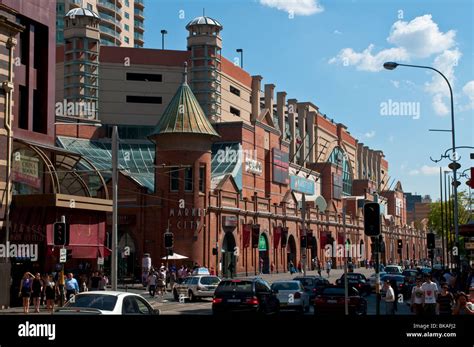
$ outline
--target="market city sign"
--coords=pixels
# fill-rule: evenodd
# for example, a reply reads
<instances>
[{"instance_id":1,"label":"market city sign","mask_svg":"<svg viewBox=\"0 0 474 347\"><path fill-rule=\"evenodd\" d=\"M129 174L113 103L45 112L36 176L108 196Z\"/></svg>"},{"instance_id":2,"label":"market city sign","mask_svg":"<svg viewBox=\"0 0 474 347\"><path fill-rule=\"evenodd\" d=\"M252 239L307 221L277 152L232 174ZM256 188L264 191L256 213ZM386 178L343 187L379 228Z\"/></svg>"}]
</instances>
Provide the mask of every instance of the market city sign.
<instances>
[{"instance_id":1,"label":"market city sign","mask_svg":"<svg viewBox=\"0 0 474 347\"><path fill-rule=\"evenodd\" d=\"M309 195L314 195L315 193L315 188L314 181L307 179L303 177L292 175L290 175L290 187L293 191Z\"/></svg>"},{"instance_id":2,"label":"market city sign","mask_svg":"<svg viewBox=\"0 0 474 347\"><path fill-rule=\"evenodd\" d=\"M200 228L202 223L201 220L202 216L204 216L206 211L202 208L186 207L184 199L179 200L178 208L170 208L169 213L170 220L173 217L175 220L175 226L177 230L189 230L196 231Z\"/></svg>"}]
</instances>

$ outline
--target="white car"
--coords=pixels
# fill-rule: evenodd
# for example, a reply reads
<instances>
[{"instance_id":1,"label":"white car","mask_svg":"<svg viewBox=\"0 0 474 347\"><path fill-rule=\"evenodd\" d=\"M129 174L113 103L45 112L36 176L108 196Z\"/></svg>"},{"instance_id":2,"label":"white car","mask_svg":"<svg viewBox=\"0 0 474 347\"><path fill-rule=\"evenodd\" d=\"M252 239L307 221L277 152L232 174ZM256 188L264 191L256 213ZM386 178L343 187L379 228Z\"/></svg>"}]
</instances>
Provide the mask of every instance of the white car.
<instances>
[{"instance_id":1,"label":"white car","mask_svg":"<svg viewBox=\"0 0 474 347\"><path fill-rule=\"evenodd\" d=\"M140 295L127 292L109 291L88 291L73 296L63 307L56 309L55 314L83 314L98 315L102 314L107 315L111 314L122 315L158 315L160 310L156 310Z\"/></svg>"},{"instance_id":2,"label":"white car","mask_svg":"<svg viewBox=\"0 0 474 347\"><path fill-rule=\"evenodd\" d=\"M402 274L403 270L401 266L395 265L387 265L384 270L386 273L393 274Z\"/></svg>"},{"instance_id":3,"label":"white car","mask_svg":"<svg viewBox=\"0 0 474 347\"><path fill-rule=\"evenodd\" d=\"M309 311L310 305L310 299L309 292L305 290L304 286L300 281L296 280L289 280L285 281L276 281L270 286L273 292L275 297L279 300L280 304L280 310L295 310L301 313Z\"/></svg>"}]
</instances>

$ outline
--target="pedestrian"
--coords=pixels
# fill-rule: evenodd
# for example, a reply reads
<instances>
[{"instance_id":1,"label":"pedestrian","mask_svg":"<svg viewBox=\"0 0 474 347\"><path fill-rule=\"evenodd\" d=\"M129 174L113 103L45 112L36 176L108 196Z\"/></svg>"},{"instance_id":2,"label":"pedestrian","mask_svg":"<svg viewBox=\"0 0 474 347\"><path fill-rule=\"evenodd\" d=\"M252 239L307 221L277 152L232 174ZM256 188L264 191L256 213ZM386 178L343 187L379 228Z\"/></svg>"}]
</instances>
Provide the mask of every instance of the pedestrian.
<instances>
[{"instance_id":1,"label":"pedestrian","mask_svg":"<svg viewBox=\"0 0 474 347\"><path fill-rule=\"evenodd\" d=\"M156 291L157 279L157 275L156 275L154 270L152 269L151 269L147 279L148 290L151 297L153 298L155 295Z\"/></svg>"},{"instance_id":2,"label":"pedestrian","mask_svg":"<svg viewBox=\"0 0 474 347\"><path fill-rule=\"evenodd\" d=\"M73 273L69 273L65 282L66 294L66 301L69 301L70 297L79 293L79 286L77 280L74 278Z\"/></svg>"},{"instance_id":3,"label":"pedestrian","mask_svg":"<svg viewBox=\"0 0 474 347\"><path fill-rule=\"evenodd\" d=\"M157 281L157 291L159 296L163 297L166 291L166 268L162 265L159 271L158 270Z\"/></svg>"},{"instance_id":4,"label":"pedestrian","mask_svg":"<svg viewBox=\"0 0 474 347\"><path fill-rule=\"evenodd\" d=\"M319 276L321 277L322 276L322 272L321 263L318 259L317 264L317 271Z\"/></svg>"},{"instance_id":5,"label":"pedestrian","mask_svg":"<svg viewBox=\"0 0 474 347\"><path fill-rule=\"evenodd\" d=\"M232 261L230 262L229 263L227 268L230 278L233 278L234 272L234 265Z\"/></svg>"},{"instance_id":6,"label":"pedestrian","mask_svg":"<svg viewBox=\"0 0 474 347\"><path fill-rule=\"evenodd\" d=\"M105 291L109 281L107 276L104 274L106 273L102 274L99 273L99 277L102 279L99 282L98 290L103 291Z\"/></svg>"},{"instance_id":7,"label":"pedestrian","mask_svg":"<svg viewBox=\"0 0 474 347\"><path fill-rule=\"evenodd\" d=\"M39 313L41 311L39 310L40 304L40 298L43 288L43 282L42 282L40 273L36 273L36 274L32 282L31 292L31 296L33 300L34 308L35 313Z\"/></svg>"},{"instance_id":8,"label":"pedestrian","mask_svg":"<svg viewBox=\"0 0 474 347\"><path fill-rule=\"evenodd\" d=\"M463 292L459 292L456 296L456 302L453 311L453 315L474 315L474 310L471 309L467 304L468 300L468 296Z\"/></svg>"},{"instance_id":9,"label":"pedestrian","mask_svg":"<svg viewBox=\"0 0 474 347\"><path fill-rule=\"evenodd\" d=\"M297 268L299 273L303 272L302 271L302 264L300 260L298 263L298 264Z\"/></svg>"},{"instance_id":10,"label":"pedestrian","mask_svg":"<svg viewBox=\"0 0 474 347\"><path fill-rule=\"evenodd\" d=\"M59 290L54 281L52 275L49 275L44 287L45 287L45 293L47 310L52 314L54 312L54 308L56 296L60 295L59 294Z\"/></svg>"},{"instance_id":11,"label":"pedestrian","mask_svg":"<svg viewBox=\"0 0 474 347\"><path fill-rule=\"evenodd\" d=\"M442 289L440 293L438 294L437 299L437 311L439 315L444 316L448 316L452 315L452 307L454 302L454 298L452 294L448 291L448 287L447 283L442 284Z\"/></svg>"},{"instance_id":12,"label":"pedestrian","mask_svg":"<svg viewBox=\"0 0 474 347\"><path fill-rule=\"evenodd\" d=\"M94 291L95 291L99 290L99 286L101 279L100 275L99 277L99 272L95 271L92 275L89 281L89 290Z\"/></svg>"},{"instance_id":13,"label":"pedestrian","mask_svg":"<svg viewBox=\"0 0 474 347\"><path fill-rule=\"evenodd\" d=\"M294 267L293 261L291 259L288 265L290 273L291 274L295 273L296 271Z\"/></svg>"},{"instance_id":14,"label":"pedestrian","mask_svg":"<svg viewBox=\"0 0 474 347\"><path fill-rule=\"evenodd\" d=\"M30 299L32 287L32 283L34 276L29 272L25 272L22 279L20 283L20 286L19 297L22 297L23 309L23 313L28 314L29 313Z\"/></svg>"},{"instance_id":15,"label":"pedestrian","mask_svg":"<svg viewBox=\"0 0 474 347\"><path fill-rule=\"evenodd\" d=\"M421 278L417 278L416 281L416 285L412 288L411 299L411 310L415 315L419 316L423 314L423 313L424 292L421 287L422 286L422 282Z\"/></svg>"},{"instance_id":16,"label":"pedestrian","mask_svg":"<svg viewBox=\"0 0 474 347\"><path fill-rule=\"evenodd\" d=\"M439 292L437 284L431 280L431 275L429 274L425 276L425 281L422 285L422 289L424 293L424 313L427 315L435 315L436 313L436 300L438 292Z\"/></svg>"},{"instance_id":17,"label":"pedestrian","mask_svg":"<svg viewBox=\"0 0 474 347\"><path fill-rule=\"evenodd\" d=\"M328 279L330 277L330 273L332 265L331 260L328 260L326 263L326 269Z\"/></svg>"},{"instance_id":18,"label":"pedestrian","mask_svg":"<svg viewBox=\"0 0 474 347\"><path fill-rule=\"evenodd\" d=\"M394 290L391 285L390 281L387 280L384 285L385 295L386 315L394 315L395 313L395 304L396 298Z\"/></svg>"},{"instance_id":19,"label":"pedestrian","mask_svg":"<svg viewBox=\"0 0 474 347\"><path fill-rule=\"evenodd\" d=\"M263 274L263 268L264 262L263 258L260 257L259 262L259 273L260 275Z\"/></svg>"}]
</instances>

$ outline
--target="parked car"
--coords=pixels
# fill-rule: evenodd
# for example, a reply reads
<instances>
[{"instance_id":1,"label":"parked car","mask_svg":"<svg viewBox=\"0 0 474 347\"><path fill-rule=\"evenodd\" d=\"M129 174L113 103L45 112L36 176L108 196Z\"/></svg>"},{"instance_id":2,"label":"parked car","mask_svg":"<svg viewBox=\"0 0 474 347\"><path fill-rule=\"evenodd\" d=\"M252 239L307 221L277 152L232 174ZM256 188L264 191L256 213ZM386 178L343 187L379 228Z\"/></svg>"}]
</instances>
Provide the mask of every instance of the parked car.
<instances>
[{"instance_id":1,"label":"parked car","mask_svg":"<svg viewBox=\"0 0 474 347\"><path fill-rule=\"evenodd\" d=\"M69 301L62 307L55 310L55 314L88 314L93 315L108 314L141 315L154 315L159 314L159 310L155 309L140 295L127 292L107 291L90 291L86 292L83 292L71 297Z\"/></svg>"},{"instance_id":2,"label":"parked car","mask_svg":"<svg viewBox=\"0 0 474 347\"><path fill-rule=\"evenodd\" d=\"M271 286L273 293L279 301L280 305L280 310L292 310L297 311L301 313L309 311L310 305L310 296L308 291L306 291L303 285L300 281L296 280L290 281L278 281L274 282Z\"/></svg>"},{"instance_id":3,"label":"parked car","mask_svg":"<svg viewBox=\"0 0 474 347\"><path fill-rule=\"evenodd\" d=\"M330 286L323 289L320 294L317 295L314 302L314 315L325 314L345 314L345 288L342 286ZM353 287L349 287L348 298L349 314L354 315L367 315L367 300L361 296L358 290Z\"/></svg>"},{"instance_id":4,"label":"parked car","mask_svg":"<svg viewBox=\"0 0 474 347\"><path fill-rule=\"evenodd\" d=\"M403 271L401 266L395 265L387 265L386 267L385 265L385 270L383 270L387 273L396 274L402 274Z\"/></svg>"},{"instance_id":5,"label":"parked car","mask_svg":"<svg viewBox=\"0 0 474 347\"><path fill-rule=\"evenodd\" d=\"M212 311L214 315L223 314L248 313L261 314L265 315L276 314L279 312L279 301L274 294L267 282L260 278L255 278L251 279L234 279L222 280L217 287L215 291L212 303Z\"/></svg>"},{"instance_id":6,"label":"parked car","mask_svg":"<svg viewBox=\"0 0 474 347\"><path fill-rule=\"evenodd\" d=\"M307 292L308 290L310 297L310 299L312 302L320 290L330 285L330 282L326 279L322 277L318 276L298 276L293 278L293 280L296 280L301 282L304 287Z\"/></svg>"},{"instance_id":7,"label":"parked car","mask_svg":"<svg viewBox=\"0 0 474 347\"><path fill-rule=\"evenodd\" d=\"M368 279L370 286L372 290L375 290L376 278L376 273L373 273ZM379 272L379 274L380 278L381 278L388 273L385 272Z\"/></svg>"},{"instance_id":8,"label":"parked car","mask_svg":"<svg viewBox=\"0 0 474 347\"><path fill-rule=\"evenodd\" d=\"M358 290L360 294L370 295L372 290L371 287L366 278L363 274L359 273L347 273L348 284ZM345 278L343 274L340 278L341 279L336 280L336 285L343 286L344 286L344 284Z\"/></svg>"},{"instance_id":9,"label":"parked car","mask_svg":"<svg viewBox=\"0 0 474 347\"><path fill-rule=\"evenodd\" d=\"M192 276L185 278L181 284L176 283L173 288L173 296L176 301L180 301L180 298L187 299L193 301L198 298L213 297L215 289L216 289L220 281L219 277L215 276L203 275L197 276Z\"/></svg>"}]
</instances>

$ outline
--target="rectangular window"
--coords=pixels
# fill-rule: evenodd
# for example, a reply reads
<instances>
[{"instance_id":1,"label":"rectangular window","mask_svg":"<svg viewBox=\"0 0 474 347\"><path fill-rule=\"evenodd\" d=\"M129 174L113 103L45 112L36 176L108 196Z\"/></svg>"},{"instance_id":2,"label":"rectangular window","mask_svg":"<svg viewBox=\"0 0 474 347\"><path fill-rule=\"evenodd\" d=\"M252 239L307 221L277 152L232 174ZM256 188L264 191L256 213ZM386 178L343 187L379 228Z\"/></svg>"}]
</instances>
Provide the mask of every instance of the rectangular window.
<instances>
[{"instance_id":1,"label":"rectangular window","mask_svg":"<svg viewBox=\"0 0 474 347\"><path fill-rule=\"evenodd\" d=\"M127 24L125 24L124 27L126 31L129 31L129 25Z\"/></svg>"},{"instance_id":2,"label":"rectangular window","mask_svg":"<svg viewBox=\"0 0 474 347\"><path fill-rule=\"evenodd\" d=\"M238 96L240 96L240 90L236 88L231 85L230 88L230 92Z\"/></svg>"},{"instance_id":3,"label":"rectangular window","mask_svg":"<svg viewBox=\"0 0 474 347\"><path fill-rule=\"evenodd\" d=\"M129 43L129 38L125 36L124 39L125 42L128 43Z\"/></svg>"},{"instance_id":4,"label":"rectangular window","mask_svg":"<svg viewBox=\"0 0 474 347\"><path fill-rule=\"evenodd\" d=\"M127 95L126 98L126 102L129 103L135 103L154 104L162 104L162 97L141 96L135 96Z\"/></svg>"},{"instance_id":5,"label":"rectangular window","mask_svg":"<svg viewBox=\"0 0 474 347\"><path fill-rule=\"evenodd\" d=\"M199 170L199 191L203 193L205 192L205 167L200 167Z\"/></svg>"},{"instance_id":6,"label":"rectangular window","mask_svg":"<svg viewBox=\"0 0 474 347\"><path fill-rule=\"evenodd\" d=\"M179 168L175 167L174 167L170 169L170 191L175 192L179 191Z\"/></svg>"},{"instance_id":7,"label":"rectangular window","mask_svg":"<svg viewBox=\"0 0 474 347\"><path fill-rule=\"evenodd\" d=\"M126 19L130 19L130 16L128 12L125 12L125 17Z\"/></svg>"},{"instance_id":8,"label":"rectangular window","mask_svg":"<svg viewBox=\"0 0 474 347\"><path fill-rule=\"evenodd\" d=\"M231 113L236 116L239 116L240 118L240 110L234 107L230 106L230 113Z\"/></svg>"},{"instance_id":9,"label":"rectangular window","mask_svg":"<svg viewBox=\"0 0 474 347\"><path fill-rule=\"evenodd\" d=\"M130 5L129 0L125 0L125 5L126 7L130 7Z\"/></svg>"},{"instance_id":10,"label":"rectangular window","mask_svg":"<svg viewBox=\"0 0 474 347\"><path fill-rule=\"evenodd\" d=\"M18 127L22 129L28 129L28 90L26 86L20 85L19 88L19 104L18 115L19 113Z\"/></svg>"},{"instance_id":11,"label":"rectangular window","mask_svg":"<svg viewBox=\"0 0 474 347\"><path fill-rule=\"evenodd\" d=\"M187 167L186 169L185 167L184 173L185 177L184 186L186 192L192 192L193 190L193 168L191 167Z\"/></svg>"},{"instance_id":12,"label":"rectangular window","mask_svg":"<svg viewBox=\"0 0 474 347\"><path fill-rule=\"evenodd\" d=\"M126 75L126 79L130 81L137 81L156 82L162 82L162 76L161 74L141 73L127 73Z\"/></svg>"}]
</instances>

